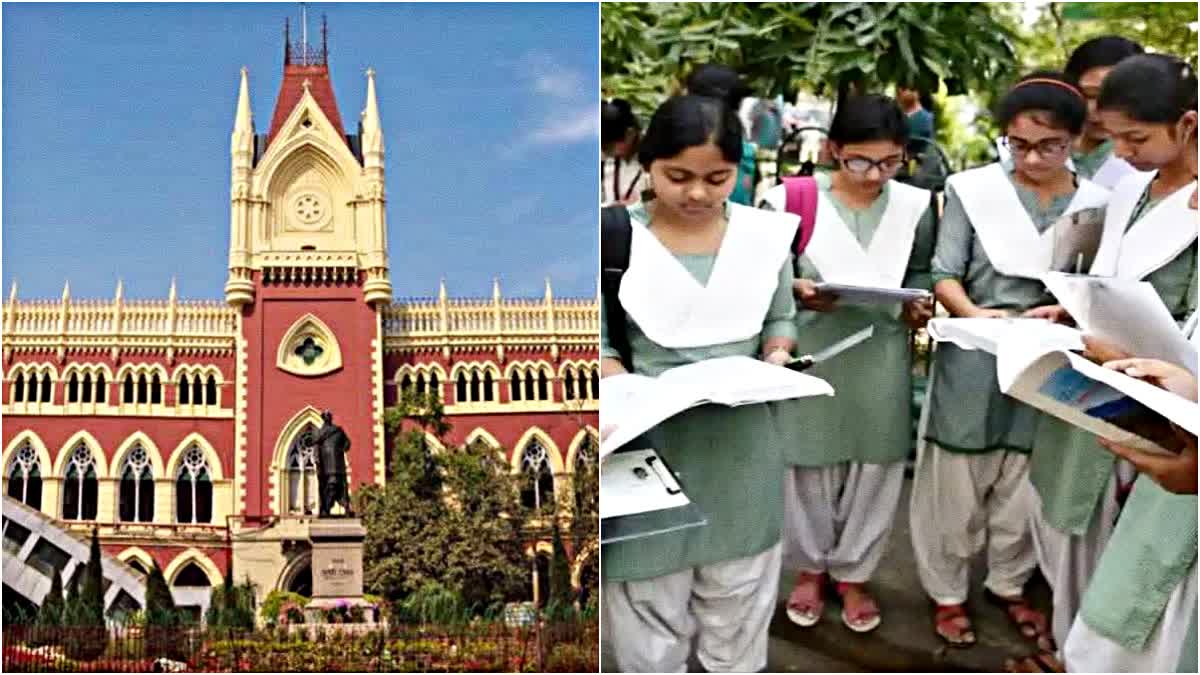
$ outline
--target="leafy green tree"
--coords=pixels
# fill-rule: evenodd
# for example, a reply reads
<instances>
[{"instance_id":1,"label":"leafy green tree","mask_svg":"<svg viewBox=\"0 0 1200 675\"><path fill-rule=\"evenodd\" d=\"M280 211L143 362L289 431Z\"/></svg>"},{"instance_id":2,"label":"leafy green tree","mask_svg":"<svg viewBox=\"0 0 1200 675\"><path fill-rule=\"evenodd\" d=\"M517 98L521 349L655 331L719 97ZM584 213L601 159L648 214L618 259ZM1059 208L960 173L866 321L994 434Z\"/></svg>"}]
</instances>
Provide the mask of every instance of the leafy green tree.
<instances>
[{"instance_id":1,"label":"leafy green tree","mask_svg":"<svg viewBox=\"0 0 1200 675\"><path fill-rule=\"evenodd\" d=\"M104 588L101 562L102 556L97 529L93 527L88 559L82 570L73 575L71 598L63 611L64 624L70 627L64 643L64 650L68 657L79 660L93 660L103 653L107 646L108 635L104 615Z\"/></svg>"},{"instance_id":2,"label":"leafy green tree","mask_svg":"<svg viewBox=\"0 0 1200 675\"><path fill-rule=\"evenodd\" d=\"M182 611L177 607L172 594L161 569L155 560L147 578L144 615L145 619L145 638L148 654L155 658L163 656L179 660L186 655L181 630L185 623Z\"/></svg>"},{"instance_id":3,"label":"leafy green tree","mask_svg":"<svg viewBox=\"0 0 1200 675\"><path fill-rule=\"evenodd\" d=\"M53 575L50 588L37 612L32 625L37 628L30 643L35 646L50 644L55 644L59 641L56 632L63 624L65 602L61 572L57 567Z\"/></svg>"},{"instance_id":4,"label":"leafy green tree","mask_svg":"<svg viewBox=\"0 0 1200 675\"><path fill-rule=\"evenodd\" d=\"M1061 68L1075 47L1089 39L1103 35L1119 35L1138 42L1151 51L1174 54L1196 65L1197 61L1196 33L1190 26L1198 22L1197 7L1194 3L1131 2L1104 3L1099 2L1051 2L1040 7L1037 19L1023 35L1018 50L1022 62L1031 68Z\"/></svg>"},{"instance_id":5,"label":"leafy green tree","mask_svg":"<svg viewBox=\"0 0 1200 675\"><path fill-rule=\"evenodd\" d=\"M255 623L255 600L254 585L247 579L242 585L235 585L233 581L233 573L231 569L226 573L222 585L211 590L209 607L206 613L205 622L209 628L244 631L253 630Z\"/></svg>"},{"instance_id":6,"label":"leafy green tree","mask_svg":"<svg viewBox=\"0 0 1200 675\"><path fill-rule=\"evenodd\" d=\"M605 94L629 98L644 115L676 88L697 64L719 62L737 68L760 95L782 94L791 99L800 88L839 97L854 88L877 89L889 84L905 83L933 92L944 82L952 93L993 85L997 79L1010 77L1015 66L1015 37L1010 24L997 18L996 3L877 3L766 2L753 3L602 3L602 69Z\"/></svg>"},{"instance_id":7,"label":"leafy green tree","mask_svg":"<svg viewBox=\"0 0 1200 675\"><path fill-rule=\"evenodd\" d=\"M357 494L357 510L367 531L364 547L364 581L367 589L392 601L401 601L432 582L477 610L519 598L527 572L523 553L524 517L514 483L493 449L481 444L434 454L426 442L426 432L440 441L449 430L439 400L406 392L396 408L387 410L384 422L393 441L388 478L384 485L362 487Z\"/></svg>"},{"instance_id":8,"label":"leafy green tree","mask_svg":"<svg viewBox=\"0 0 1200 675\"><path fill-rule=\"evenodd\" d=\"M570 562L558 528L556 525L553 529L552 544L552 554L550 574L550 601L552 605L561 608L574 608L575 594L571 585Z\"/></svg>"}]
</instances>

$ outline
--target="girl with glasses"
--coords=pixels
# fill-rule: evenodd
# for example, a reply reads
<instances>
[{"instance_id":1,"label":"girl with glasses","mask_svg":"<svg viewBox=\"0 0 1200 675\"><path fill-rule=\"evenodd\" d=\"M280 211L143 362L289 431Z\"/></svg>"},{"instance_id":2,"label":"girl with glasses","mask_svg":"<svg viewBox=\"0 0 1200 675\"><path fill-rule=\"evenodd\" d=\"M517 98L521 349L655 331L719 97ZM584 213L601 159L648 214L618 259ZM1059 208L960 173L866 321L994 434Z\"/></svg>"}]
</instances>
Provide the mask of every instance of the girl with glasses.
<instances>
[{"instance_id":1,"label":"girl with glasses","mask_svg":"<svg viewBox=\"0 0 1200 675\"><path fill-rule=\"evenodd\" d=\"M785 460L791 465L784 475L784 568L799 571L787 605L787 616L801 626L813 626L821 617L826 587L831 580L842 600L842 622L857 633L873 630L881 621L880 609L865 587L880 562L898 505L910 443L911 368L910 331L923 325L932 312L930 301L914 301L901 305L844 305L813 290L816 281L887 287L927 287L934 228L930 192L891 180L904 163L909 125L894 100L881 95L863 95L845 99L834 116L828 138L837 168L818 190L817 221L807 248L796 264L795 293L803 311L797 313L798 353L811 353L868 326L874 326L874 336L830 364L816 366L812 373L832 383L836 397L805 400L803 412L794 402L777 403L778 425L788 438ZM780 185L767 192L764 207L784 211L787 189Z\"/></svg>"},{"instance_id":2,"label":"girl with glasses","mask_svg":"<svg viewBox=\"0 0 1200 675\"><path fill-rule=\"evenodd\" d=\"M964 605L968 595L970 559L986 543L988 572L984 584L989 597L1003 605L1024 636L1050 647L1045 616L1025 602L1024 587L1037 564L1028 530L1027 467L1037 416L1036 411L999 392L995 357L983 351L969 351L944 342L936 350L918 437L918 455L910 506L912 539L921 583L935 604L935 632L952 645L972 644L976 639ZM1062 308L1044 308L1048 300L1039 276L1048 270L1053 248L1052 224L1064 214L1105 205L1109 191L1074 175L1066 166L1070 146L1083 127L1087 112L1084 96L1057 73L1041 72L1024 77L999 100L997 117L1014 153L1011 167L998 162L951 176L947 183L947 199L932 264L935 295L952 316L981 318L1028 317L1055 318Z\"/></svg>"},{"instance_id":3,"label":"girl with glasses","mask_svg":"<svg viewBox=\"0 0 1200 675\"><path fill-rule=\"evenodd\" d=\"M1039 429L1033 476L1042 496L1045 527L1038 527L1038 535L1072 548L1077 540L1093 540L1094 572L1085 580L1077 614L1062 649L1067 668L1076 671L1151 672L1172 671L1181 660L1195 664L1194 618L1196 609L1197 496L1171 493L1144 474L1135 479L1116 526L1112 527L1113 496L1125 462L1117 462L1089 436L1046 423ZM1129 176L1118 183L1108 207L1106 223L1124 236L1104 242L1097 257L1109 275L1148 281L1181 324L1197 307L1197 214L1189 205L1196 189L1197 75L1188 64L1170 55L1148 54L1126 58L1105 77L1097 103L1100 117L1114 142L1115 153L1145 173ZM1184 643L1190 644L1191 654L1180 653Z\"/></svg>"},{"instance_id":4,"label":"girl with glasses","mask_svg":"<svg viewBox=\"0 0 1200 675\"><path fill-rule=\"evenodd\" d=\"M626 316L624 333L633 356L624 364L609 331L616 324L601 298L601 366L603 378L630 371L654 377L673 367L724 356L757 355L776 365L788 362L795 338L789 247L799 223L795 216L762 211L729 202L742 152L742 126L734 111L717 98L686 96L669 99L654 113L641 144L639 159L650 176L654 199L627 208L632 227L629 264L620 283L619 299ZM602 546L603 632L615 656L615 669L626 672L684 672L694 643L698 662L709 672L755 672L766 667L768 627L775 608L780 566L782 449L766 404L738 406L701 405L671 418L647 434L652 445L680 477L684 491L706 517L707 525Z\"/></svg>"}]
</instances>

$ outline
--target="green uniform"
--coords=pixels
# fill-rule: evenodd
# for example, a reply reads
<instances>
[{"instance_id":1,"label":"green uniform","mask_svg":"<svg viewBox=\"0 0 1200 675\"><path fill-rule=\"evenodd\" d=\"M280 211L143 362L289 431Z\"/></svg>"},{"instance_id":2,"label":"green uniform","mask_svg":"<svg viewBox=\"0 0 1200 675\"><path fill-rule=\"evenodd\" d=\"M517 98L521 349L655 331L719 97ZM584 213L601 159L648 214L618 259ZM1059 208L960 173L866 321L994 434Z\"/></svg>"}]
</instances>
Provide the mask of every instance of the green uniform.
<instances>
[{"instance_id":1,"label":"green uniform","mask_svg":"<svg viewBox=\"0 0 1200 675\"><path fill-rule=\"evenodd\" d=\"M782 445L766 403L733 408L716 405L697 407L671 418L647 434L652 445L676 473L685 492L707 518L708 525L641 539L607 544L602 547L602 571L604 583L650 579L684 569L759 554L779 542L782 513ZM627 330L636 373L654 377L671 368L708 359L734 355L757 356L762 340L774 337L795 338L794 309L791 286L792 274L790 260L779 269L779 280L760 335L740 342L696 348L670 349L653 342L641 331L632 317L627 317ZM699 282L707 283L716 255L681 255L676 257ZM601 356L617 358L608 338L607 316L601 301ZM641 207L630 207L631 217L645 224L647 215Z\"/></svg>"},{"instance_id":2,"label":"green uniform","mask_svg":"<svg viewBox=\"0 0 1200 675\"><path fill-rule=\"evenodd\" d=\"M998 450L1013 450L1026 453L1031 449L1037 416L1036 410L1000 392L997 380L995 357L983 351L964 350L950 343L938 344L934 358L930 390L926 405L930 406L925 438L952 452L976 453ZM956 279L962 284L969 298L980 308L1009 310L1017 314L1034 307L1051 303L1040 280L1003 275L993 267L951 182L947 187L947 198L932 265L933 284L946 279ZM1039 232L1045 231L1064 213L1072 200L1073 194L1056 197L1046 207L1042 207L1035 192L1013 182L1021 204ZM1010 168L1004 174L1013 181Z\"/></svg>"},{"instance_id":3,"label":"green uniform","mask_svg":"<svg viewBox=\"0 0 1200 675\"><path fill-rule=\"evenodd\" d=\"M828 381L837 393L834 397L816 397L799 401L783 401L772 404L779 415L779 428L789 438L784 460L793 465L820 466L849 461L880 465L905 459L911 447L911 352L908 326L900 319L900 305L890 305L846 305L828 313L800 310L797 315L798 354L811 353L871 325L875 326L873 337L825 364L815 366L809 373ZM863 249L867 247L878 228L888 203L890 187L887 183L878 198L865 209L853 209L841 203L825 183L820 187ZM907 287L930 288L929 265L933 247L934 214L927 209L918 222L903 285ZM820 273L806 255L798 263L798 277L821 281Z\"/></svg>"}]
</instances>

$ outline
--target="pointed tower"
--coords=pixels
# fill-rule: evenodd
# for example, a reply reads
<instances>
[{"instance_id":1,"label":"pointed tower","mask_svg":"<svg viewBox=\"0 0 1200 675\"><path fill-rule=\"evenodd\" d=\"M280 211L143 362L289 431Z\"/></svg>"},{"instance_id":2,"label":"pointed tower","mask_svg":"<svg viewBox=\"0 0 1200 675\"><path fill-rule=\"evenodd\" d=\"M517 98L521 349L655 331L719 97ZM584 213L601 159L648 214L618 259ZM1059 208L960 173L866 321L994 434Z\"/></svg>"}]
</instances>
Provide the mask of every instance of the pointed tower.
<instances>
[{"instance_id":1,"label":"pointed tower","mask_svg":"<svg viewBox=\"0 0 1200 675\"><path fill-rule=\"evenodd\" d=\"M238 509L250 519L296 516L296 505L286 486L288 454L302 430L321 421L311 411L331 410L350 436L349 476L352 486L375 482L375 466L383 466L382 436L371 432L383 412L363 403L360 393L372 382L384 382L376 341L381 332L380 311L393 300L387 260L382 127L373 71L366 74L366 100L357 134L346 134L331 82L324 25L320 45L291 41L293 31L286 27L281 80L266 134L256 134L247 71L242 71L231 140L231 209L229 271L225 301L241 309L236 434L242 490Z\"/></svg>"}]
</instances>

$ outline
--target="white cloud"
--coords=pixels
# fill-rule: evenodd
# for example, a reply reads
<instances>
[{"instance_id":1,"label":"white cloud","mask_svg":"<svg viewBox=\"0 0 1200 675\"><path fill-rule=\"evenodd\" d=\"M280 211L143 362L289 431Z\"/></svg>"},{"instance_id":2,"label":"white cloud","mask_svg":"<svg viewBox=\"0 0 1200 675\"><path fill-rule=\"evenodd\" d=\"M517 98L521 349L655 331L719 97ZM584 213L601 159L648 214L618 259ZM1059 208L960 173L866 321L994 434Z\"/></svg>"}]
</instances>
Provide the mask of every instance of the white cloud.
<instances>
[{"instance_id":1,"label":"white cloud","mask_svg":"<svg viewBox=\"0 0 1200 675\"><path fill-rule=\"evenodd\" d=\"M595 142L598 137L600 127L598 107L595 103L585 106L562 107L554 111L543 121L542 125L531 132L527 138L530 142L537 144L572 143L588 140Z\"/></svg>"},{"instance_id":2,"label":"white cloud","mask_svg":"<svg viewBox=\"0 0 1200 675\"><path fill-rule=\"evenodd\" d=\"M595 143L598 138L600 126L594 86L588 87L589 78L579 71L563 65L552 56L543 52L530 52L513 65L519 80L529 90L536 111L518 125L522 131L513 139L497 148L499 155L510 159L522 156L526 151L543 146L591 142Z\"/></svg>"}]
</instances>

